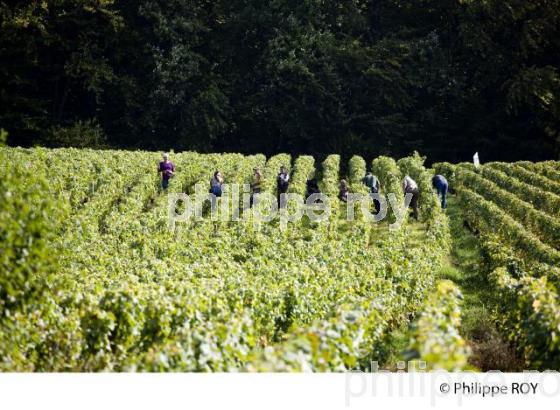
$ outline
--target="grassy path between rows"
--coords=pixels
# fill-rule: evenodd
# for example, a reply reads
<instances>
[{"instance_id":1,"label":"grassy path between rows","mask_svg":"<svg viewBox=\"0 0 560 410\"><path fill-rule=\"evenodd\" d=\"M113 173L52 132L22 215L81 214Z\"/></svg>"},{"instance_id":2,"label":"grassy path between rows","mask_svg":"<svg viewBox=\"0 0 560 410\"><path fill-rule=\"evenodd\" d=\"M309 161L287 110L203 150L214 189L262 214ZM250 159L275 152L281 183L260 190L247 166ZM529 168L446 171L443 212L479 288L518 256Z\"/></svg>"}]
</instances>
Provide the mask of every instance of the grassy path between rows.
<instances>
[{"instance_id":1,"label":"grassy path between rows","mask_svg":"<svg viewBox=\"0 0 560 410\"><path fill-rule=\"evenodd\" d=\"M441 269L438 276L442 279L450 279L458 285L463 295L461 334L473 350L469 362L472 366L482 371L496 370L505 371L522 371L523 363L517 358L513 349L504 341L496 328L494 317L495 306L499 303L491 286L486 279L485 269L478 238L464 226L462 212L455 198L451 196L449 200L447 212L449 218L452 246L450 254L445 265Z\"/></svg>"},{"instance_id":2,"label":"grassy path between rows","mask_svg":"<svg viewBox=\"0 0 560 410\"><path fill-rule=\"evenodd\" d=\"M463 297L460 332L471 348L472 353L469 359L469 364L472 369L481 371L498 370L505 372L523 371L523 363L516 355L514 349L507 344L502 338L496 327L495 320L495 308L498 302L491 286L487 281L483 257L479 244L479 239L465 227L461 209L455 197L451 196L448 200L447 214L449 218L452 245L451 250L443 265L436 274L436 280L447 279L453 281L460 289ZM397 367L398 363L406 365L403 361L403 351L408 347L408 334L410 323L394 330L389 334L381 356L381 362L382 368L394 371L404 369ZM408 247L418 246L424 239L426 228L424 224L410 220L407 227L408 231Z\"/></svg>"}]
</instances>

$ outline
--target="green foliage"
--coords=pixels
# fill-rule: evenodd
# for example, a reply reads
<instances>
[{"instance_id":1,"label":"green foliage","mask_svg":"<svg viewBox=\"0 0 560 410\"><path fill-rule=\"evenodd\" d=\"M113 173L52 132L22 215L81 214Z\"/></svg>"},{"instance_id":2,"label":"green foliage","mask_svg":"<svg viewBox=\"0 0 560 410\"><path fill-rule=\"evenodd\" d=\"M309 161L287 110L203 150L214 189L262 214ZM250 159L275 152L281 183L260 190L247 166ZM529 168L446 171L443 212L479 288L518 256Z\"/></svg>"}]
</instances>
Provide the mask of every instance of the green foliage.
<instances>
[{"instance_id":1,"label":"green foliage","mask_svg":"<svg viewBox=\"0 0 560 410\"><path fill-rule=\"evenodd\" d=\"M322 162L322 178L320 182L321 192L330 197L331 198L337 198L339 191L339 179L340 157L339 155L334 154L329 156Z\"/></svg>"},{"instance_id":2,"label":"green foliage","mask_svg":"<svg viewBox=\"0 0 560 410\"><path fill-rule=\"evenodd\" d=\"M485 178L490 180L501 186L505 186L510 191L526 202L530 203L536 208L543 210L553 216L560 214L560 196L554 194L545 190L539 186L524 183L515 178L510 177L505 173L492 168L484 167L482 171Z\"/></svg>"},{"instance_id":3,"label":"green foliage","mask_svg":"<svg viewBox=\"0 0 560 410\"><path fill-rule=\"evenodd\" d=\"M294 165L294 169L291 177L291 181L289 187L289 193L297 193L304 196L306 189L306 184L307 180L314 177L315 171L315 167L314 169L315 159L311 156L299 156L295 161Z\"/></svg>"},{"instance_id":4,"label":"green foliage","mask_svg":"<svg viewBox=\"0 0 560 410\"><path fill-rule=\"evenodd\" d=\"M386 193L394 193L397 197L404 195L402 185L402 176L395 160L388 157L381 156L372 161L372 172L379 178L382 191Z\"/></svg>"},{"instance_id":5,"label":"green foliage","mask_svg":"<svg viewBox=\"0 0 560 410\"><path fill-rule=\"evenodd\" d=\"M11 164L0 169L0 369L33 369L34 356L27 356L26 346L33 342L40 345L49 332L56 333L54 329L48 329L52 322L50 291L57 285L55 276L59 268L59 258L52 248L52 243L56 237L56 233L63 220L68 217L69 206L66 199L51 195L49 183L38 164L31 162L23 162L15 163L11 150L0 150L0 158L3 164ZM65 346L61 345L61 351L65 350Z\"/></svg>"},{"instance_id":6,"label":"green foliage","mask_svg":"<svg viewBox=\"0 0 560 410\"><path fill-rule=\"evenodd\" d=\"M0 319L13 314L12 310L22 310L41 289L45 280L56 271L56 258L49 250L49 244L53 238L59 223L66 217L67 203L58 203L49 193L48 183L43 173L37 172L28 164L15 164L9 167L2 167L0 177L0 238L1 236L0 249L2 274L0 276ZM11 163L8 150L0 152L3 163ZM28 184L29 189L22 191L20 186Z\"/></svg>"},{"instance_id":7,"label":"green foliage","mask_svg":"<svg viewBox=\"0 0 560 410\"><path fill-rule=\"evenodd\" d=\"M417 247L407 247L407 231L390 232L379 229L373 237L364 237L363 221L341 225L334 223L329 231L303 220L290 224L286 232L280 232L276 220L253 228L250 209L247 218L234 223L205 220L189 222L170 233L167 222L167 196L159 191L156 169L161 154L148 152L104 151L68 149L5 149L1 149L2 160L12 166L3 168L0 210L2 259L2 316L0 320L0 368L6 371L137 371L344 370L367 367L370 360L379 358L384 337L396 327L409 322L433 286L435 274L446 255L445 220L434 221ZM202 180L206 194L209 177L216 168L222 171L228 183L249 179L253 166L264 164L264 157L235 154L202 154L188 152L172 155L178 174L171 181L170 191L181 192ZM299 181L298 192L313 169L313 157L295 159L294 181ZM337 180L340 158L336 154L324 162L323 184ZM276 172L279 164L290 165L288 156L271 157L265 169ZM35 206L25 206L28 198Z\"/></svg>"},{"instance_id":8,"label":"green foliage","mask_svg":"<svg viewBox=\"0 0 560 410\"><path fill-rule=\"evenodd\" d=\"M526 231L522 225L492 202L485 200L482 196L467 189L461 189L459 194L465 210L464 214L469 223L474 227L483 231L493 231L521 252L525 257L554 265L560 262L560 252L557 250L543 243L531 233Z\"/></svg>"},{"instance_id":9,"label":"green foliage","mask_svg":"<svg viewBox=\"0 0 560 410\"><path fill-rule=\"evenodd\" d=\"M420 360L426 363L427 370L435 370L460 371L466 368L470 350L466 342L459 333L461 321L461 311L460 307L462 296L458 288L450 281L441 281L436 284L435 292L430 293L418 317L411 328L409 345L404 354L404 359L408 361L413 360Z\"/></svg>"},{"instance_id":10,"label":"green foliage","mask_svg":"<svg viewBox=\"0 0 560 410\"><path fill-rule=\"evenodd\" d=\"M55 127L51 129L44 143L48 145L59 147L91 148L96 149L105 148L107 144L107 138L103 130L95 120L89 120L85 121L79 121L72 125L67 127Z\"/></svg>"},{"instance_id":11,"label":"green foliage","mask_svg":"<svg viewBox=\"0 0 560 410\"><path fill-rule=\"evenodd\" d=\"M312 153L321 157L335 151L347 158L357 153L367 159L386 154L401 157L416 149L429 154L431 160L461 161L472 156L473 147L483 147L486 159L520 159L559 158L560 87L558 34L559 1L478 0L458 2L396 0L375 2L358 0L292 2L287 0L270 2L218 0L141 0L136 2L84 0L61 0L50 2L5 2L0 5L0 107L0 122L10 133L9 145L68 145L54 130L72 128L76 123L97 120L111 147L213 151L264 152L268 157L279 152ZM79 146L74 137L69 145Z\"/></svg>"},{"instance_id":12,"label":"green foliage","mask_svg":"<svg viewBox=\"0 0 560 410\"><path fill-rule=\"evenodd\" d=\"M455 181L456 165L446 162L442 162L440 163L436 163L431 166L433 170L435 175L443 175L448 181L449 185L455 185L456 179Z\"/></svg>"},{"instance_id":13,"label":"green foliage","mask_svg":"<svg viewBox=\"0 0 560 410\"><path fill-rule=\"evenodd\" d=\"M497 234L491 233L480 233L479 235L481 248L486 260L486 264L485 269L489 272L501 267L506 267L513 272L524 272L538 278L546 276L548 282L558 288L560 285L560 267L525 258L517 252L515 248L505 243Z\"/></svg>"},{"instance_id":14,"label":"green foliage","mask_svg":"<svg viewBox=\"0 0 560 410\"><path fill-rule=\"evenodd\" d=\"M419 187L420 195L419 205L422 211L421 217L427 221L437 220L435 213L441 213L441 209L440 202L432 186L432 182L433 172L424 168L425 157L421 157L417 151L411 156L400 159L397 163L401 171L401 175L408 175L416 181Z\"/></svg>"},{"instance_id":15,"label":"green foliage","mask_svg":"<svg viewBox=\"0 0 560 410\"><path fill-rule=\"evenodd\" d=\"M263 178L263 185L262 183L263 192L268 192L276 195L277 191L277 176L280 171L280 167L285 166L289 173L290 172L291 164L291 156L288 154L279 154L272 157L267 161L265 169L261 170Z\"/></svg>"},{"instance_id":16,"label":"green foliage","mask_svg":"<svg viewBox=\"0 0 560 410\"><path fill-rule=\"evenodd\" d=\"M111 47L123 26L123 21L117 10L113 0L64 0L55 2L11 3L3 2L0 6L2 65L0 69L2 92L0 120L11 134L10 143L16 145L28 145L39 142L55 146L51 129L64 128L80 120L85 121L100 116L101 107L109 100L104 100L104 95L114 84L119 70L108 57L112 52Z\"/></svg>"},{"instance_id":17,"label":"green foliage","mask_svg":"<svg viewBox=\"0 0 560 410\"><path fill-rule=\"evenodd\" d=\"M544 191L548 191L556 195L560 195L560 183L552 181L536 173L527 170L514 164L494 163L490 163L486 166L497 169L518 180L529 185L538 187Z\"/></svg>"},{"instance_id":18,"label":"green foliage","mask_svg":"<svg viewBox=\"0 0 560 410\"><path fill-rule=\"evenodd\" d=\"M523 224L524 228L532 232L539 237L541 241L557 249L560 249L560 221L556 218L536 209L525 201L520 200L517 196L513 194L473 172L466 170L462 172L461 181L465 187L481 195L486 199L492 201L502 209Z\"/></svg>"},{"instance_id":19,"label":"green foliage","mask_svg":"<svg viewBox=\"0 0 560 410\"><path fill-rule=\"evenodd\" d=\"M366 173L366 162L362 157L355 155L350 159L349 164L349 182L353 192L368 194L369 190L363 182L363 178L365 177Z\"/></svg>"},{"instance_id":20,"label":"green foliage","mask_svg":"<svg viewBox=\"0 0 560 410\"><path fill-rule=\"evenodd\" d=\"M380 191L384 193L385 195L394 194L397 199L404 197L402 182L403 177L395 160L389 157L381 156L372 161L372 173L377 176L380 182ZM391 212L388 217L391 224L397 219L392 209Z\"/></svg>"},{"instance_id":21,"label":"green foliage","mask_svg":"<svg viewBox=\"0 0 560 410\"><path fill-rule=\"evenodd\" d=\"M556 193L553 179L558 165L552 162L536 164L524 162L516 164L493 163L485 165L477 172L463 164L454 167L457 187L463 206L463 213L470 227L478 233L488 269L492 272L488 277L490 285L497 290L500 303L497 314L498 325L508 340L524 358L526 366L537 369L557 368L559 362L558 323L560 316L560 309L558 305L558 287L560 283L560 272L558 265L560 258L558 236L560 229L557 221L558 207Z\"/></svg>"},{"instance_id":22,"label":"green foliage","mask_svg":"<svg viewBox=\"0 0 560 410\"><path fill-rule=\"evenodd\" d=\"M503 314L501 324L510 341L516 344L523 353L526 362L539 369L556 369L560 364L560 337L558 330L560 323L560 307L558 303L558 290L550 285L545 276L537 279L525 274L518 279L513 278L504 268L498 268L490 276L490 281L500 293L501 300L500 313Z\"/></svg>"},{"instance_id":23,"label":"green foliage","mask_svg":"<svg viewBox=\"0 0 560 410\"><path fill-rule=\"evenodd\" d=\"M527 161L522 161L515 163L518 165L528 170L533 171L555 182L560 183L560 172L555 168L553 164L545 162L534 163Z\"/></svg>"}]
</instances>

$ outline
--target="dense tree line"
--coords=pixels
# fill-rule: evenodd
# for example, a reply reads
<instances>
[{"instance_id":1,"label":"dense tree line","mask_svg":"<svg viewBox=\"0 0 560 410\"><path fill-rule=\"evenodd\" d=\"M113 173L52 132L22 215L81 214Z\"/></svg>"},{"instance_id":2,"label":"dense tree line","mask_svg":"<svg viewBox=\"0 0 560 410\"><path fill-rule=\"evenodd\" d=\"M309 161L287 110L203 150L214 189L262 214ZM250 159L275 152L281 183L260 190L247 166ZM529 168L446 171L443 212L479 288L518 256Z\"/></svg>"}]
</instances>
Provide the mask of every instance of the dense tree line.
<instances>
[{"instance_id":1,"label":"dense tree line","mask_svg":"<svg viewBox=\"0 0 560 410\"><path fill-rule=\"evenodd\" d=\"M98 146L176 150L307 153L317 155L335 152L345 155L359 153L369 158L381 154L400 156L417 149L433 160L468 160L477 149L484 159L498 160L559 158L560 142L560 0L86 0L29 0L25 1L0 1L0 126L9 132L8 143L15 145Z\"/></svg>"}]
</instances>

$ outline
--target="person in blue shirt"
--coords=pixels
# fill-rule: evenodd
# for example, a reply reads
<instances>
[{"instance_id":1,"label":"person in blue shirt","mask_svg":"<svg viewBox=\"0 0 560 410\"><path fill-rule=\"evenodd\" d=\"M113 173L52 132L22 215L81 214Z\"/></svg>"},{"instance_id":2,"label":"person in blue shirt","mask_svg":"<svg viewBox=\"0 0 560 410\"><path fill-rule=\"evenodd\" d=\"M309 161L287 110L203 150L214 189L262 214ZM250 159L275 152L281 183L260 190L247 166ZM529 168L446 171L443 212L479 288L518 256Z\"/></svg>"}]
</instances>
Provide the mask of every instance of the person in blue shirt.
<instances>
[{"instance_id":1,"label":"person in blue shirt","mask_svg":"<svg viewBox=\"0 0 560 410\"><path fill-rule=\"evenodd\" d=\"M441 196L441 205L443 209L445 209L447 205L447 200L446 200L448 189L448 182L444 176L440 175L435 175L432 179L432 184L433 186L437 191L438 196Z\"/></svg>"},{"instance_id":2,"label":"person in blue shirt","mask_svg":"<svg viewBox=\"0 0 560 410\"><path fill-rule=\"evenodd\" d=\"M373 175L371 171L369 171L363 179L363 183L369 188L371 193L379 193L379 190L380 186L379 181L376 176Z\"/></svg>"},{"instance_id":3,"label":"person in blue shirt","mask_svg":"<svg viewBox=\"0 0 560 410\"><path fill-rule=\"evenodd\" d=\"M370 170L362 180L363 183L369 188L370 192L370 194L378 194L380 189L380 184L378 179ZM380 211L380 202L376 199L372 197L376 211L378 215Z\"/></svg>"}]
</instances>

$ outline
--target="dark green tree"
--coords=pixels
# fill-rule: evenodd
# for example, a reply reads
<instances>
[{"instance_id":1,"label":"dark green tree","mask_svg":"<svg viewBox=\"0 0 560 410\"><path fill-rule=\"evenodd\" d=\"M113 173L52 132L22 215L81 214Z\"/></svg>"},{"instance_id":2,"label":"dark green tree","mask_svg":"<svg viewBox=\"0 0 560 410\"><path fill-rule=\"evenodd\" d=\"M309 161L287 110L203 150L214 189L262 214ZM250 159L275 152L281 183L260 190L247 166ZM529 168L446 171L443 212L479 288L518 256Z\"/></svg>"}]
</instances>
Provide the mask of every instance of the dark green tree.
<instances>
[{"instance_id":1,"label":"dark green tree","mask_svg":"<svg viewBox=\"0 0 560 410\"><path fill-rule=\"evenodd\" d=\"M560 146L560 0L272 0L266 3L261 0L46 0L42 1L0 1L0 125L9 132L8 143L22 145L42 144L179 150L308 153L321 156L333 152L348 156L357 152L369 158L382 154L401 157L416 149L428 155L429 160L468 161L477 150L484 160L501 160L558 158Z\"/></svg>"}]
</instances>

